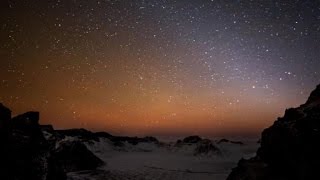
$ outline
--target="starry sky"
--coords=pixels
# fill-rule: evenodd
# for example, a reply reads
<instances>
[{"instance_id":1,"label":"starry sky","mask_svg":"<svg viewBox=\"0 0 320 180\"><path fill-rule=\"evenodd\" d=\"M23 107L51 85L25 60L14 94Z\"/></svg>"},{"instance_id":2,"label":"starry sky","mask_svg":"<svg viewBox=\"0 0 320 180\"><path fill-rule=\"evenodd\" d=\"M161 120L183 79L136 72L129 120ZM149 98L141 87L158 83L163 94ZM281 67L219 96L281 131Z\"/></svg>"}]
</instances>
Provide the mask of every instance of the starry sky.
<instances>
[{"instance_id":1,"label":"starry sky","mask_svg":"<svg viewBox=\"0 0 320 180\"><path fill-rule=\"evenodd\" d=\"M320 81L320 1L300 0L174 0L59 0L37 1L8 0L1 3L0 62L0 101L13 110L13 115L30 110L41 111L41 124L53 124L55 128L85 128L95 131L107 131L111 133L127 135L183 135L198 134L203 136L250 135L258 135L262 129L268 126L289 107L297 106L305 102L309 94Z\"/></svg>"}]
</instances>

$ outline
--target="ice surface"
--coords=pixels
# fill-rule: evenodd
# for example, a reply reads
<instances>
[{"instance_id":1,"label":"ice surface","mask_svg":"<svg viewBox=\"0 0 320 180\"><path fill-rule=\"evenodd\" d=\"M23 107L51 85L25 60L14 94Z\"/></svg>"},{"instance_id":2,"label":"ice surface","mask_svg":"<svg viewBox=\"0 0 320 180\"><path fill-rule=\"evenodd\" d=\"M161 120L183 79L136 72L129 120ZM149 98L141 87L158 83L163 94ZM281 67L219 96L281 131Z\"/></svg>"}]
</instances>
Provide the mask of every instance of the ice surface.
<instances>
[{"instance_id":1,"label":"ice surface","mask_svg":"<svg viewBox=\"0 0 320 180\"><path fill-rule=\"evenodd\" d=\"M174 143L164 143L160 144L150 143L141 143L134 145L125 142L120 146L115 146L114 143L107 139L101 137L100 142L86 143L89 149L105 162L106 162L106 165L95 171L74 172L68 174L70 180L89 180L93 179L98 180L106 180L110 179L119 180L125 179L138 180L206 180L219 180L226 179L232 168L235 167L239 159L243 157L248 158L253 156L258 146L258 144L254 142L247 142L243 145L227 143L222 143L216 146L223 152L221 155L208 155L194 156L193 152L196 147L196 144L184 144L180 146L175 146Z\"/></svg>"}]
</instances>

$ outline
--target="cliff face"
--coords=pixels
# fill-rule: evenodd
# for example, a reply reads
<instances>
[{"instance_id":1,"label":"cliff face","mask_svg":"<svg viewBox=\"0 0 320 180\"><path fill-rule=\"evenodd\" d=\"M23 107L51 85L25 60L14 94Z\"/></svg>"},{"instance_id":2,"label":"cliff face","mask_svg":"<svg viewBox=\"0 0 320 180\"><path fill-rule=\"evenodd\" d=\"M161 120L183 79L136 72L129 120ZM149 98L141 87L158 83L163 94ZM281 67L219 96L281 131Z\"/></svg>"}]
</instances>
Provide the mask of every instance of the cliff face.
<instances>
[{"instance_id":1,"label":"cliff face","mask_svg":"<svg viewBox=\"0 0 320 180\"><path fill-rule=\"evenodd\" d=\"M7 108L0 103L0 180L63 180L67 179L66 173L70 171L76 171L94 169L104 163L98 158L82 144L79 142L70 142L57 147L57 138L55 137L50 140L46 139L42 130L43 128L49 131L54 131L52 126L43 126L39 125L39 112L28 112L18 116L11 118L11 110Z\"/></svg>"},{"instance_id":2,"label":"cliff face","mask_svg":"<svg viewBox=\"0 0 320 180\"><path fill-rule=\"evenodd\" d=\"M287 109L284 116L275 121L273 125L262 132L261 143L261 147L258 149L256 157L248 160L240 160L237 167L233 169L232 173L229 175L228 180L257 180L294 179L298 180L309 179L320 179L320 175L318 171L320 166L320 85L315 89L311 94L306 103L297 108Z\"/></svg>"}]
</instances>

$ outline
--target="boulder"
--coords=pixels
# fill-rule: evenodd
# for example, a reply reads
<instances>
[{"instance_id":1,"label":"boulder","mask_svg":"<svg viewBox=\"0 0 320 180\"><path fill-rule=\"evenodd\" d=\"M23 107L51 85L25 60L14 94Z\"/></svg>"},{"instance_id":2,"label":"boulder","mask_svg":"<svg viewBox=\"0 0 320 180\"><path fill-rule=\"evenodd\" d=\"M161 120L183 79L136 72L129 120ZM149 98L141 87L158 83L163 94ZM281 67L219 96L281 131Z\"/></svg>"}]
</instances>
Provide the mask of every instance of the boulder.
<instances>
[{"instance_id":1,"label":"boulder","mask_svg":"<svg viewBox=\"0 0 320 180\"><path fill-rule=\"evenodd\" d=\"M65 171L70 172L74 171L91 170L95 169L100 166L103 165L103 161L96 157L90 150L89 151L85 145L78 141L73 141L71 142L64 142L60 143L59 147L54 151L51 158L58 162L62 166Z\"/></svg>"}]
</instances>

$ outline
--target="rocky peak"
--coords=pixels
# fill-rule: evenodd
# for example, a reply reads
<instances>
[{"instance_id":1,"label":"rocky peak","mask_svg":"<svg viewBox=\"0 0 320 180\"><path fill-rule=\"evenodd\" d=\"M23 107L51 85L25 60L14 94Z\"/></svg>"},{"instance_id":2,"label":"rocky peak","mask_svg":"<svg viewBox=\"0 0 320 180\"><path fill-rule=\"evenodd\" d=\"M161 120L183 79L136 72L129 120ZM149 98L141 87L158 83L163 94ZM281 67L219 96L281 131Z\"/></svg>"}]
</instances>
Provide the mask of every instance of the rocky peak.
<instances>
[{"instance_id":1,"label":"rocky peak","mask_svg":"<svg viewBox=\"0 0 320 180\"><path fill-rule=\"evenodd\" d=\"M312 91L306 103L307 104L318 103L316 104L320 103L320 85L318 85L314 91Z\"/></svg>"},{"instance_id":2,"label":"rocky peak","mask_svg":"<svg viewBox=\"0 0 320 180\"><path fill-rule=\"evenodd\" d=\"M2 104L0 102L0 124L2 120L3 121L7 121L11 119L11 110L6 107Z\"/></svg>"},{"instance_id":3,"label":"rocky peak","mask_svg":"<svg viewBox=\"0 0 320 180\"><path fill-rule=\"evenodd\" d=\"M35 112L31 111L32 112L27 112L23 114L19 115L15 117L11 120L14 125L31 126L38 126L39 124L39 112Z\"/></svg>"},{"instance_id":4,"label":"rocky peak","mask_svg":"<svg viewBox=\"0 0 320 180\"><path fill-rule=\"evenodd\" d=\"M101 160L97 157L82 144L80 142L67 144L56 149L57 139L56 134L52 126L50 125L43 126L39 125L39 112L28 112L17 116L11 119L11 110L7 108L0 103L0 180L67 180L66 172L69 170L87 170L94 169L102 164ZM54 137L48 140L45 137L44 133L41 131L51 132Z\"/></svg>"}]
</instances>

